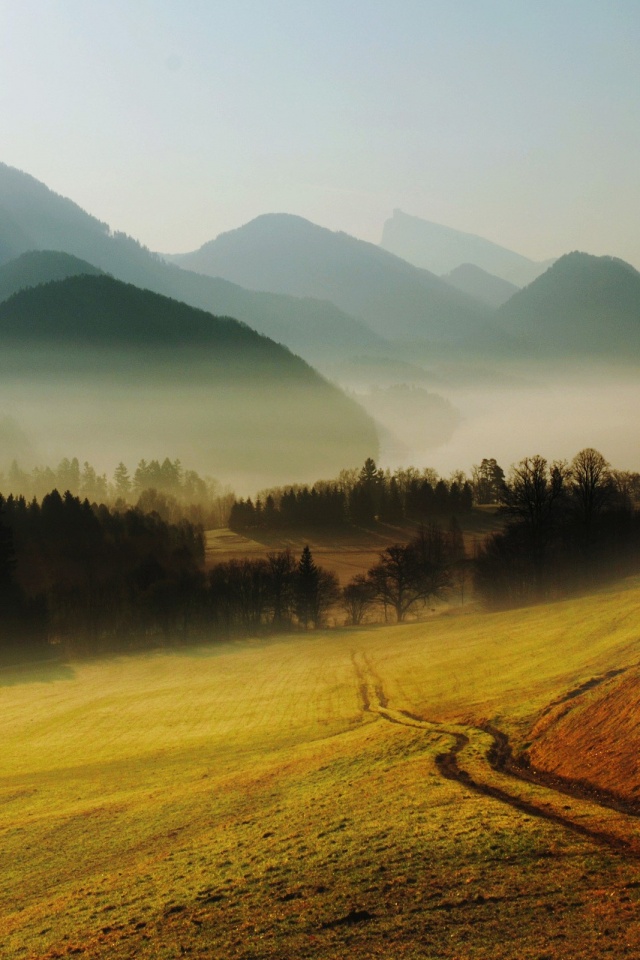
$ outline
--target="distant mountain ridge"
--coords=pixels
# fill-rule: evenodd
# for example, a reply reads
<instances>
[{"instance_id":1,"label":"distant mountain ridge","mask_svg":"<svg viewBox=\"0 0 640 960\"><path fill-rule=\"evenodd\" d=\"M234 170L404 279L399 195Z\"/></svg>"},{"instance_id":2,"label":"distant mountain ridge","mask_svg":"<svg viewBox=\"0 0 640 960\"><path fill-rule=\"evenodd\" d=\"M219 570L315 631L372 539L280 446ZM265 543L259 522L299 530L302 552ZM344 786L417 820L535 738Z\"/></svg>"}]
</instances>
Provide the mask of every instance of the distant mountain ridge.
<instances>
[{"instance_id":1,"label":"distant mountain ridge","mask_svg":"<svg viewBox=\"0 0 640 960\"><path fill-rule=\"evenodd\" d=\"M504 303L520 289L518 286L492 274L473 264L463 263L450 272L442 276L443 280L470 296L474 297L484 303L489 307L497 308Z\"/></svg>"},{"instance_id":2,"label":"distant mountain ridge","mask_svg":"<svg viewBox=\"0 0 640 960\"><path fill-rule=\"evenodd\" d=\"M487 313L483 305L451 287L430 272L419 269L374 245L341 232L334 232L291 214L265 214L236 229L222 234L196 251L174 258L185 268L223 278L251 289L326 299L367 324L379 336L398 340L435 340L456 341L483 322Z\"/></svg>"},{"instance_id":3,"label":"distant mountain ridge","mask_svg":"<svg viewBox=\"0 0 640 960\"><path fill-rule=\"evenodd\" d=\"M532 355L543 355L585 357L640 358L640 272L623 260L607 256L599 257L580 252L573 252L560 258L542 275L524 289L518 292L496 312L496 322L506 333L522 342Z\"/></svg>"},{"instance_id":4,"label":"distant mountain ridge","mask_svg":"<svg viewBox=\"0 0 640 960\"><path fill-rule=\"evenodd\" d=\"M11 259L31 249L45 249L62 250L86 258L92 251L92 247L109 233L108 225L87 213L72 201L57 194L29 174L0 162L0 220L3 224L0 236L5 238L5 247L2 256L3 260ZM48 215L42 217L44 207ZM81 243L85 244L84 250L79 247Z\"/></svg>"},{"instance_id":5,"label":"distant mountain ridge","mask_svg":"<svg viewBox=\"0 0 640 960\"><path fill-rule=\"evenodd\" d=\"M72 201L56 194L32 176L0 163L0 264L17 258L28 251L58 250L83 260L121 280L181 301L195 307L242 320L259 332L285 344L312 362L343 355L345 350L365 351L380 345L380 340L366 325L330 304L314 299L252 292L230 282L190 272L168 263L125 234L110 231L108 225L91 216Z\"/></svg>"},{"instance_id":6,"label":"distant mountain ridge","mask_svg":"<svg viewBox=\"0 0 640 960\"><path fill-rule=\"evenodd\" d=\"M418 225L420 236L437 245L441 262L469 251L486 254L491 263L476 265L468 255L444 278L406 262L396 255L341 232L334 233L293 215L267 214L204 245L200 250L177 259L212 273L224 272L244 284L171 265L124 234L111 232L108 226L26 174L0 163L0 285L0 301L22 287L73 274L104 271L116 278L218 315L234 317L333 372L352 357L361 371L380 362L405 360L418 365L464 358L464 363L506 355L536 356L548 342L566 356L573 348L581 357L592 348L599 356L618 355L635 351L638 272L621 260L569 254L495 310L486 304L512 290L495 272L495 257L506 267L539 271L544 267L488 241L396 212L389 223ZM284 289L285 293L246 289L252 285Z\"/></svg>"},{"instance_id":7,"label":"distant mountain ridge","mask_svg":"<svg viewBox=\"0 0 640 960\"><path fill-rule=\"evenodd\" d=\"M524 256L481 237L413 216L396 209L383 226L381 247L417 266L429 270L438 275L449 273L462 264L470 263L502 279L521 287L531 282L552 264L553 260L535 262Z\"/></svg>"}]
</instances>

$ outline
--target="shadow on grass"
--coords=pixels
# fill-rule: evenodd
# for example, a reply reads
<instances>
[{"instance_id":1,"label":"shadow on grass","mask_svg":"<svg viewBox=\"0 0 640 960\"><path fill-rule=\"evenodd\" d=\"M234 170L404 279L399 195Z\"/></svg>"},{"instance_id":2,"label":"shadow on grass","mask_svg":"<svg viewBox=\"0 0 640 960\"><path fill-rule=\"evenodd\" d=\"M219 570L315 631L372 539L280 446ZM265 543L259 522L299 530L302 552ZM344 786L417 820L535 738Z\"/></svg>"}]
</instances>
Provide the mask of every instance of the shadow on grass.
<instances>
[{"instance_id":1,"label":"shadow on grass","mask_svg":"<svg viewBox=\"0 0 640 960\"><path fill-rule=\"evenodd\" d=\"M62 680L73 680L76 675L72 667L66 663L51 657L47 658L24 660L20 662L10 661L9 659L0 657L0 687L14 686L23 684L38 683L50 683Z\"/></svg>"}]
</instances>

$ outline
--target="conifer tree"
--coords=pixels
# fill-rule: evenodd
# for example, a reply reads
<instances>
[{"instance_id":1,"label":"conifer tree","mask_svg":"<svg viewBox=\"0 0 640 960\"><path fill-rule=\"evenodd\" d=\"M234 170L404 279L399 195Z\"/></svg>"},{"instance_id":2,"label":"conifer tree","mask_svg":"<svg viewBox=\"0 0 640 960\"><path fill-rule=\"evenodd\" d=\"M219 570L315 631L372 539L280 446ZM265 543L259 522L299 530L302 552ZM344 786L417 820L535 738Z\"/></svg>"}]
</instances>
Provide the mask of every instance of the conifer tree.
<instances>
[{"instance_id":1,"label":"conifer tree","mask_svg":"<svg viewBox=\"0 0 640 960\"><path fill-rule=\"evenodd\" d=\"M132 489L132 482L126 465L121 461L115 469L114 474L113 481L117 497L128 500Z\"/></svg>"},{"instance_id":2,"label":"conifer tree","mask_svg":"<svg viewBox=\"0 0 640 960\"><path fill-rule=\"evenodd\" d=\"M305 629L314 621L318 588L319 574L318 569L313 559L309 546L305 544L299 561L295 581L295 612L298 619Z\"/></svg>"}]
</instances>

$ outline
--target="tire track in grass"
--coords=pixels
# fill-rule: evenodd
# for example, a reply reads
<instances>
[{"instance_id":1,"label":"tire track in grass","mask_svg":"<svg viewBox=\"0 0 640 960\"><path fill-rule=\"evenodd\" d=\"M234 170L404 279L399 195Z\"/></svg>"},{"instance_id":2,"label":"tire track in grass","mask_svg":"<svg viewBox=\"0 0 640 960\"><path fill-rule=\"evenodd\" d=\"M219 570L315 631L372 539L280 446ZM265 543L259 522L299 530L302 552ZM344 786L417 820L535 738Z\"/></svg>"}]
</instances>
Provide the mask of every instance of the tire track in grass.
<instances>
[{"instance_id":1,"label":"tire track in grass","mask_svg":"<svg viewBox=\"0 0 640 960\"><path fill-rule=\"evenodd\" d=\"M616 851L640 860L640 851L629 841L610 833L585 826L565 815L540 807L533 803L488 783L481 783L458 765L458 756L470 742L469 736L462 734L453 734L455 741L450 751L436 755L435 762L440 774L447 779L457 781L469 789L509 805L527 815L540 818L558 825L592 841L609 846ZM553 788L545 788L554 793Z\"/></svg>"},{"instance_id":2,"label":"tire track in grass","mask_svg":"<svg viewBox=\"0 0 640 960\"><path fill-rule=\"evenodd\" d=\"M492 768L497 771L508 775L518 780L541 786L571 798L590 802L636 819L640 818L640 802L629 800L603 788L597 787L585 781L572 780L559 774L551 773L541 770L527 762L526 757L522 759L514 757L509 739L504 733L487 722L479 728L493 737L493 743L487 758Z\"/></svg>"},{"instance_id":3,"label":"tire track in grass","mask_svg":"<svg viewBox=\"0 0 640 960\"><path fill-rule=\"evenodd\" d=\"M483 728L462 727L425 720L407 712L390 708L384 690L382 680L364 653L352 651L351 656L360 692L363 712L377 714L382 720L413 728L419 728L438 736L451 738L452 743L449 749L436 755L434 763L441 776L479 794L499 801L527 815L553 823L601 846L605 846L627 857L640 860L640 848L628 839L610 832L585 825L567 815L525 799L489 782L482 782L459 765L459 758L465 749L474 746L482 753L491 771L528 785L544 795L553 802L566 795L566 791L556 790L552 784L541 784L532 778L519 775L517 766L506 761L512 755L507 735L488 725ZM597 808L593 812L611 809L610 805L599 803L596 797L577 797L589 806ZM491 737L492 742L488 752L480 743L472 744L472 738ZM626 811L619 811L625 819L630 814Z\"/></svg>"}]
</instances>

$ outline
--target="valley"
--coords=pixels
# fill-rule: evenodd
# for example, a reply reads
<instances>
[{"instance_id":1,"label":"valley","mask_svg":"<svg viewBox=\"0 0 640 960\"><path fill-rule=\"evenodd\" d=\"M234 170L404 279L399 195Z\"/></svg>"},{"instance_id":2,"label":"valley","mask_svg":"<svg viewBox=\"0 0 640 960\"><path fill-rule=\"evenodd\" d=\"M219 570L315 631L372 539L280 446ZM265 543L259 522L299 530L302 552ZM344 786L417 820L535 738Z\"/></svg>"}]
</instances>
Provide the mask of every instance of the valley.
<instances>
[{"instance_id":1,"label":"valley","mask_svg":"<svg viewBox=\"0 0 640 960\"><path fill-rule=\"evenodd\" d=\"M76 434L83 445L80 457L105 462L109 438L100 446L89 439L108 422L125 426L132 443L118 455L180 456L241 489L286 479L276 471L285 458L290 482L311 482L329 474L337 463L353 466L372 455L391 467L412 463L452 472L492 455L507 464L523 456L522 423L527 422L527 441L562 458L568 445L594 445L626 469L638 470L640 453L631 415L638 402L637 384L640 274L621 259L576 252L538 263L488 241L398 212L385 225L380 246L288 214L265 214L220 235L190 254L158 255L22 172L0 163L0 220L6 225L0 261L0 334L16 343L26 334L22 320L42 296L28 291L55 280L61 350L69 315L80 308L72 292L81 275L92 274L93 290L119 282L128 285L129 312L137 294L138 313L144 298L149 322L153 292L171 300L173 316L169 322L165 299L165 348L169 323L181 323L188 305L196 310L184 325L193 329L195 312L235 319L262 336L263 357L270 348L279 379L293 366L289 351L312 367L306 378L319 386L315 369L329 385L305 400L274 400L237 382L239 367L208 372L211 390L199 390L203 368L191 333L180 342L194 346L174 383L176 364L147 362L141 376L163 384L163 391L146 394L141 417L126 417L134 397L106 396L85 382L74 388L88 393L84 411L89 430L63 431L78 409L72 393L58 387L60 400L52 411L61 432L36 417L43 404L36 383L25 392L10 378L0 397L26 441L4 454L7 465L26 445L40 461L58 458ZM116 378L122 369L137 389L136 365L128 362L133 329L159 343L148 322L144 334L138 320L119 324L112 310L101 346L111 351L107 366ZM305 450L292 410L304 407L329 425L313 427ZM85 333L106 320L97 296L84 298L81 308ZM172 450L158 449L157 422L168 427L172 405L177 412ZM234 440L239 434L261 449L245 454ZM273 455L260 439L276 424L283 427L270 441ZM37 367L38 380L55 375L56 363ZM195 423L188 447L189 419ZM104 404L114 405L107 419Z\"/></svg>"},{"instance_id":2,"label":"valley","mask_svg":"<svg viewBox=\"0 0 640 960\"><path fill-rule=\"evenodd\" d=\"M0 3L0 731L0 960L637 960L640 956L640 463L639 4L352 2L85 3Z\"/></svg>"}]
</instances>

